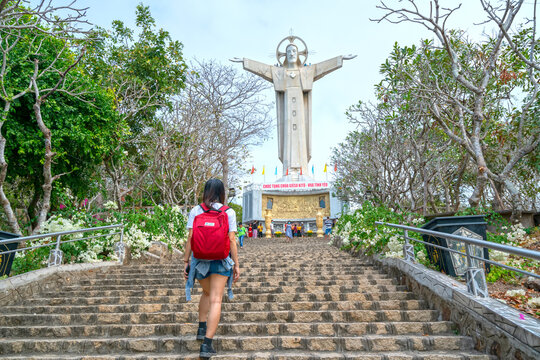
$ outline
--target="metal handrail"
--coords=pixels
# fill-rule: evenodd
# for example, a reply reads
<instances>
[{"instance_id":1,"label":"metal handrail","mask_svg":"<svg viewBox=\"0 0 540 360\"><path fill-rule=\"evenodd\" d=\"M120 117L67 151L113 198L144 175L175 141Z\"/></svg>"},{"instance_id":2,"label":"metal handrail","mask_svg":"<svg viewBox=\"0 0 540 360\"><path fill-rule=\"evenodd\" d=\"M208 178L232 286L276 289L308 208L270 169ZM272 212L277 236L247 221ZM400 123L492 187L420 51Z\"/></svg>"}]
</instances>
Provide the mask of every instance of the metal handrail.
<instances>
[{"instance_id":1,"label":"metal handrail","mask_svg":"<svg viewBox=\"0 0 540 360\"><path fill-rule=\"evenodd\" d=\"M431 230L396 224L381 222L375 222L376 225L383 225L400 229L412 231L423 234L455 240L461 241L471 245L475 245L512 254L515 255L532 258L540 261L540 252L496 243L488 242L489 241L475 239L453 234L439 232ZM413 240L420 241L416 239L410 239Z\"/></svg>"},{"instance_id":2,"label":"metal handrail","mask_svg":"<svg viewBox=\"0 0 540 360\"><path fill-rule=\"evenodd\" d=\"M0 241L0 245L6 244L8 243L19 242L37 239L50 237L55 236L60 236L72 234L77 233L94 231L115 228L124 227L124 224L114 224L116 225L101 226L103 227L88 228L52 233L32 235L30 236L14 238L2 240Z\"/></svg>"},{"instance_id":3,"label":"metal handrail","mask_svg":"<svg viewBox=\"0 0 540 360\"><path fill-rule=\"evenodd\" d=\"M467 286L469 291L475 295L485 297L489 296L485 279L485 275L483 269L475 268L473 265L472 259L521 273L533 277L540 278L540 275L490 260L475 256L471 254L470 245L474 245L478 246L540 261L540 252L532 250L500 244L453 234L446 233L403 225L381 222L375 222L375 225L381 225L404 230L403 236L405 240L404 251L404 255L405 261L414 261L414 248L409 244L409 240L446 251L459 254L467 257ZM413 238L408 236L409 231L441 238L463 242L466 244L465 249L466 253L452 249Z\"/></svg>"},{"instance_id":4,"label":"metal handrail","mask_svg":"<svg viewBox=\"0 0 540 360\"><path fill-rule=\"evenodd\" d=\"M48 266L61 265L63 254L59 247L62 244L108 236L120 235L119 245L116 246L115 250L118 254L119 262L122 262L125 254L125 245L123 244L124 224L116 224L114 225L110 225L98 227L81 229L52 233L34 235L1 240L0 245L25 242L31 240L46 238L56 238L56 240L50 243L37 245L0 252L0 255L35 249L45 247L50 247L55 246L56 248L50 252ZM119 231L103 234L88 236L80 238L62 241L61 240L62 236L74 234L91 232L111 229L119 229Z\"/></svg>"}]
</instances>

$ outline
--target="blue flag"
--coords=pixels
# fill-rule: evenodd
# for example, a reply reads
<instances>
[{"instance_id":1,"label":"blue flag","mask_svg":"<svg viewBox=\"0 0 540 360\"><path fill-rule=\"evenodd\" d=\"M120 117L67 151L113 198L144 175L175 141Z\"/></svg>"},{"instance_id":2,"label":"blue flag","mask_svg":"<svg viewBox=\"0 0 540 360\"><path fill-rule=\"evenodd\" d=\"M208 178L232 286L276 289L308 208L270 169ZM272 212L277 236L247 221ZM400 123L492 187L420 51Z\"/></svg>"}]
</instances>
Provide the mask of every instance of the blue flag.
<instances>
[{"instance_id":1,"label":"blue flag","mask_svg":"<svg viewBox=\"0 0 540 360\"><path fill-rule=\"evenodd\" d=\"M312 165L312 173L314 176L314 165Z\"/></svg>"},{"instance_id":2,"label":"blue flag","mask_svg":"<svg viewBox=\"0 0 540 360\"><path fill-rule=\"evenodd\" d=\"M277 167L276 165L275 171L275 175L277 175Z\"/></svg>"}]
</instances>

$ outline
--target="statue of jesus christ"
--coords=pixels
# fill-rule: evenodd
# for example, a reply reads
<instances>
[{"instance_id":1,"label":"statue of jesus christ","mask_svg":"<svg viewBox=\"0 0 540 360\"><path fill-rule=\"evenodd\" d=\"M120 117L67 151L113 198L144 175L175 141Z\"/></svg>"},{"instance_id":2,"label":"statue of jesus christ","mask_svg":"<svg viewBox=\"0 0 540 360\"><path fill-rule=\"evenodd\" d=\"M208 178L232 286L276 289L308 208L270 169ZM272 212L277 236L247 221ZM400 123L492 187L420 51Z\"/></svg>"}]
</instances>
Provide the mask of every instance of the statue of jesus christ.
<instances>
[{"instance_id":1,"label":"statue of jesus christ","mask_svg":"<svg viewBox=\"0 0 540 360\"><path fill-rule=\"evenodd\" d=\"M357 57L352 55L340 56L312 65L306 65L307 55L307 48L303 40L295 36L289 36L281 41L276 52L279 66L274 66L247 59L232 58L232 62L242 62L244 69L257 75L268 81L273 83L276 95L277 113L278 147L279 158L283 165L284 175L288 169L290 180L297 181L301 173L306 174L311 155L311 134L312 130L311 101L311 94L313 83L327 74L342 67L343 60L347 60ZM285 53L279 52L279 47L285 40L289 40ZM299 51L293 40L299 39L304 45L304 50ZM300 61L300 55L304 55L304 62ZM281 63L281 57L285 57L285 62Z\"/></svg>"}]
</instances>

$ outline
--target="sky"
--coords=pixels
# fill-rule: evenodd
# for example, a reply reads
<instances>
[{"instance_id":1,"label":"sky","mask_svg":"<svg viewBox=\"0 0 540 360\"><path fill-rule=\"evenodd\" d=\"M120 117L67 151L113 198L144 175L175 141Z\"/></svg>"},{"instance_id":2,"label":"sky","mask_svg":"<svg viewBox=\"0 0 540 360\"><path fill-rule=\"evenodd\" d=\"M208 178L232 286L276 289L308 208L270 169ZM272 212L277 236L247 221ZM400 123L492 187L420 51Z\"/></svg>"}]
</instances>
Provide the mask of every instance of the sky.
<instances>
[{"instance_id":1,"label":"sky","mask_svg":"<svg viewBox=\"0 0 540 360\"><path fill-rule=\"evenodd\" d=\"M395 42L403 46L418 44L422 38L433 38L432 34L422 26L408 23L394 24L369 21L384 15L376 6L379 2L374 0L336 0L332 1L312 0L285 1L281 0L144 0L143 4L148 6L159 27L169 31L173 39L182 41L185 59L214 59L224 64L232 64L241 70L243 65L227 60L234 57L247 58L270 64L276 64L275 53L276 47L280 41L291 33L306 41L309 53L307 62L313 64L341 55L354 54L358 55L354 60L344 61L343 67L314 83L312 94L313 147L309 171L314 164L316 180L332 179L332 171L323 174L324 163L330 164L332 149L345 140L347 133L355 128L347 120L345 114L346 109L360 100L364 101L374 101L374 85L380 81L379 67L388 56ZM139 1L131 0L78 0L77 5L88 8L87 15L88 21L108 29L113 20L120 20L134 29L135 8ZM274 173L276 167L280 178L282 169L278 156L276 130L274 125L271 139L261 146L253 148L245 165L245 172L253 166L257 169L256 175L245 175L244 182L271 182L276 180ZM462 4L462 8L448 25L468 31L473 36L481 36L483 32L488 32L484 25L474 25L484 19L478 0L449 0L442 3L453 5ZM274 102L274 89L267 90L268 100ZM428 0L418 0L419 4L427 5ZM396 4L398 0L387 0L389 4ZM530 6L524 11L532 13ZM266 176L261 174L264 165ZM275 109L272 113L275 121Z\"/></svg>"}]
</instances>

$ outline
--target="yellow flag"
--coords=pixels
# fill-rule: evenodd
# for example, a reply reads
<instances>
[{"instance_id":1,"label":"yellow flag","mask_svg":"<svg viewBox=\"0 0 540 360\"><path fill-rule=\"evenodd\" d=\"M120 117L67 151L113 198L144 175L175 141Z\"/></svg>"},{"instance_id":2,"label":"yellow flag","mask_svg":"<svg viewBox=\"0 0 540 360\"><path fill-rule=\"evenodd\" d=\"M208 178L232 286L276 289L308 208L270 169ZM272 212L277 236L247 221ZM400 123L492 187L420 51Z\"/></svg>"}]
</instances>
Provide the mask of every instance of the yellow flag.
<instances>
[{"instance_id":1,"label":"yellow flag","mask_svg":"<svg viewBox=\"0 0 540 360\"><path fill-rule=\"evenodd\" d=\"M326 173L327 171L327 166L326 162L324 168L323 172Z\"/></svg>"},{"instance_id":2,"label":"yellow flag","mask_svg":"<svg viewBox=\"0 0 540 360\"><path fill-rule=\"evenodd\" d=\"M265 173L265 166L263 166L262 175L266 174Z\"/></svg>"}]
</instances>

